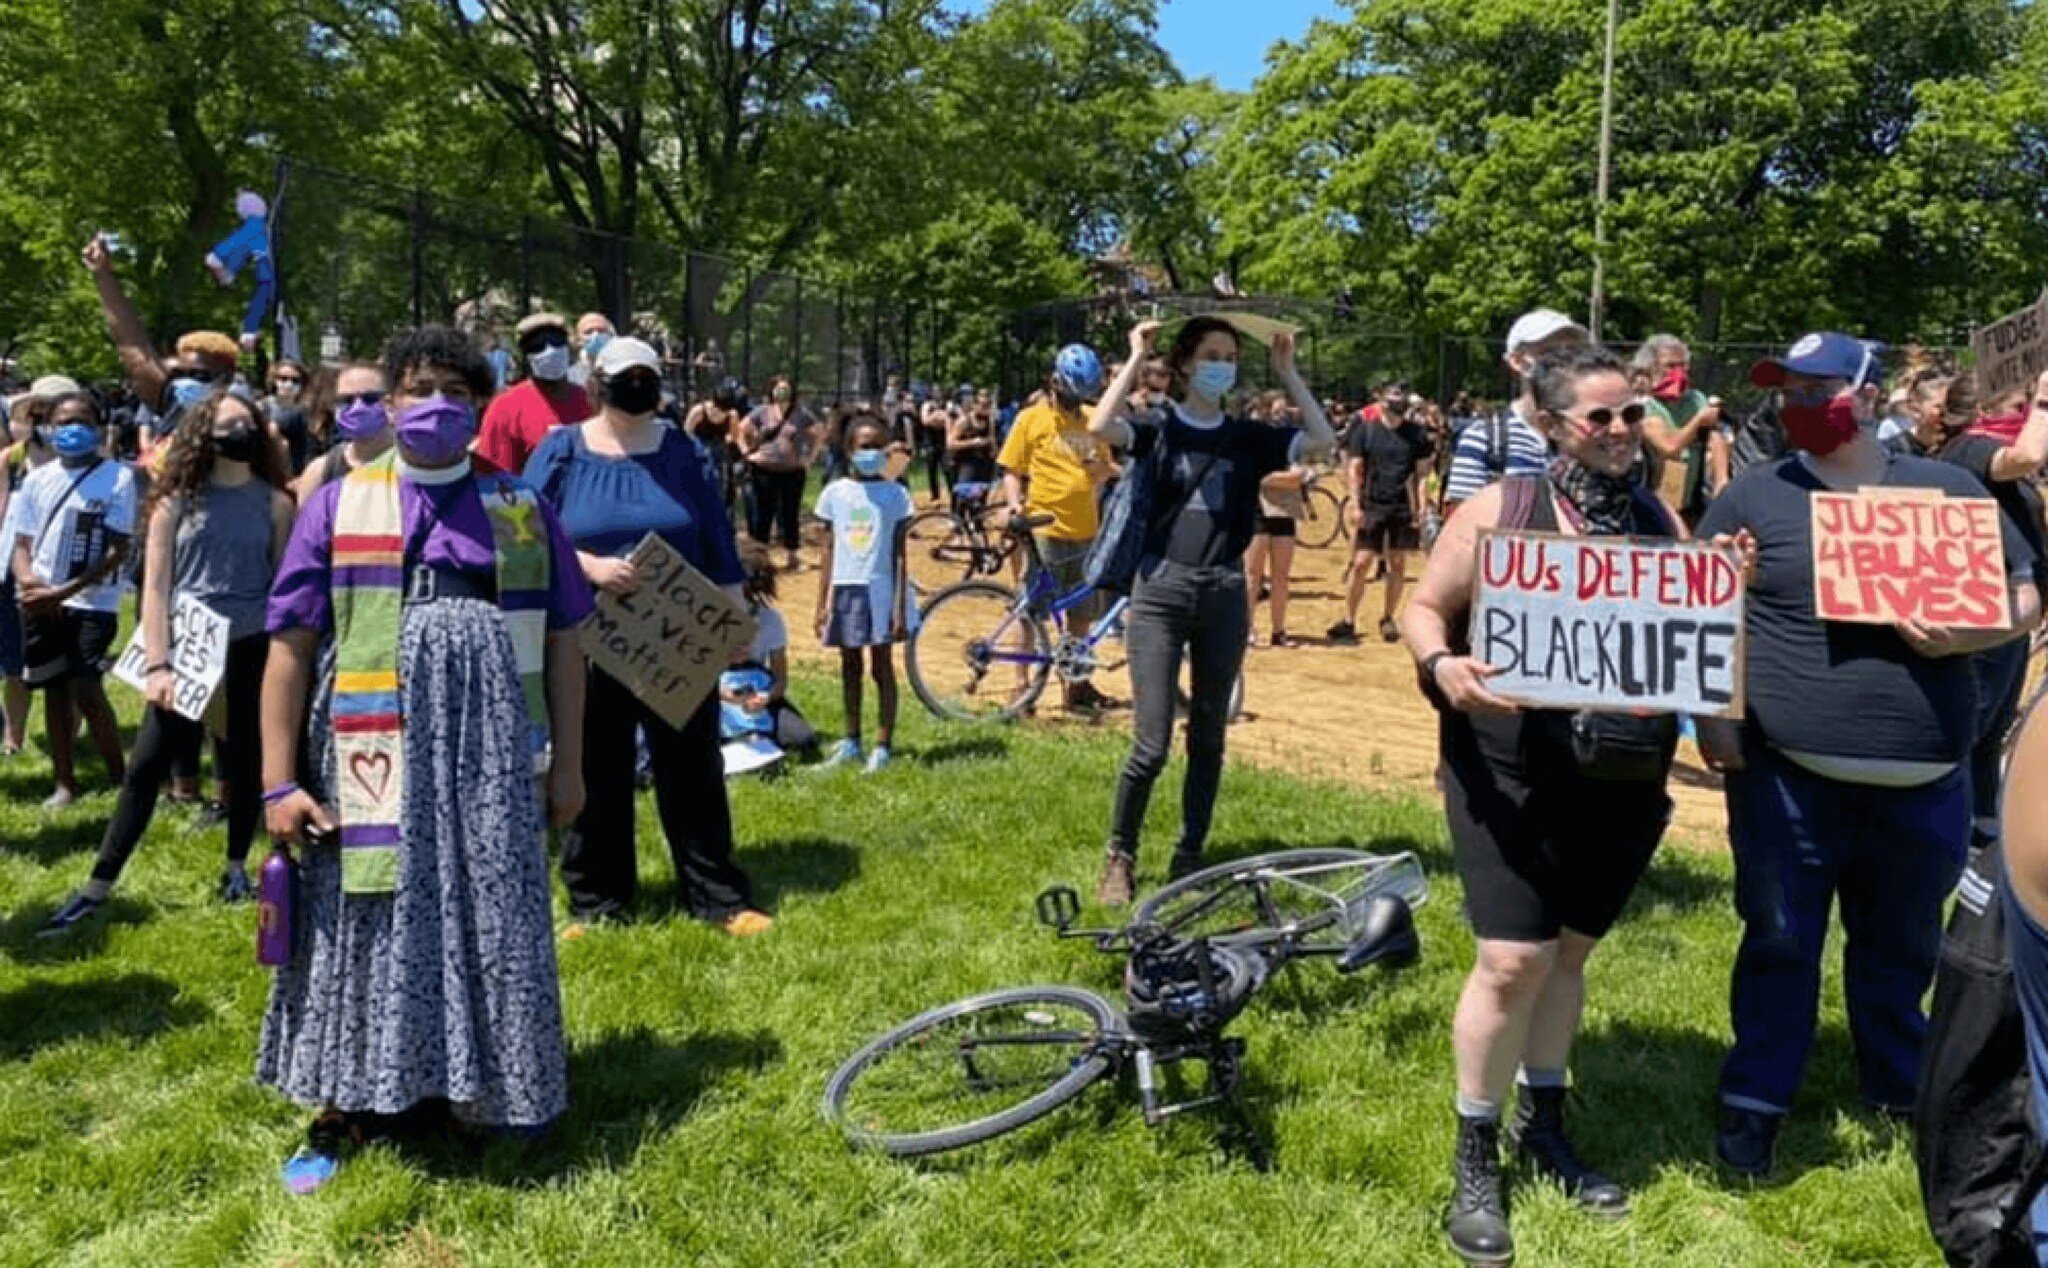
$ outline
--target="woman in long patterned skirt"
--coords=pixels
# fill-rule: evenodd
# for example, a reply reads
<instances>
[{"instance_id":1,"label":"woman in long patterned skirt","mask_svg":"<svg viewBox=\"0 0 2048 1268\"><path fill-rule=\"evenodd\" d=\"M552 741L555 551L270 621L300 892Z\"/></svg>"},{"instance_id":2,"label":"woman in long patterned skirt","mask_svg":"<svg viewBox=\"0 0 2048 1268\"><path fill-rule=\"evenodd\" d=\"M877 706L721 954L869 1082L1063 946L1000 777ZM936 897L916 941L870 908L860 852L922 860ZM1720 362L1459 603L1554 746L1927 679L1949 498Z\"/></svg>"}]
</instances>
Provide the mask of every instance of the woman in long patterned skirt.
<instances>
[{"instance_id":1,"label":"woman in long patterned skirt","mask_svg":"<svg viewBox=\"0 0 2048 1268\"><path fill-rule=\"evenodd\" d=\"M309 1193L332 1179L347 1148L376 1133L388 1117L445 1102L465 1124L539 1129L567 1108L566 1055L553 944L544 827L572 822L583 802L580 745L584 666L574 631L593 603L569 543L551 512L511 476L473 469L467 448L492 378L486 361L455 331L430 326L396 338L385 357L398 450L317 491L303 509L274 585L268 622L274 640L263 698L265 801L272 834L300 847L301 877L289 962L279 968L263 1028L257 1078L318 1112L305 1145L284 1166L287 1187ZM300 723L322 637L331 633L304 747Z\"/></svg>"}]
</instances>

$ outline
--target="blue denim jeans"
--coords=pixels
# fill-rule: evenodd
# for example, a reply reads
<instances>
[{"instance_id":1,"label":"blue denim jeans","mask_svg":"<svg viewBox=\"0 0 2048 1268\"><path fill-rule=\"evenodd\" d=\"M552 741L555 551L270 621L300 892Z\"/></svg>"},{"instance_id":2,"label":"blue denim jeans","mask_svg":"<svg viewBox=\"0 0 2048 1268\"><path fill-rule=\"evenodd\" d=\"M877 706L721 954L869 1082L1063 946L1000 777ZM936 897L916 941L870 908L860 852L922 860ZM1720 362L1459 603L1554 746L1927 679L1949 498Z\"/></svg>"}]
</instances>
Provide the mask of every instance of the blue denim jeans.
<instances>
[{"instance_id":1,"label":"blue denim jeans","mask_svg":"<svg viewBox=\"0 0 2048 1268\"><path fill-rule=\"evenodd\" d=\"M1720 1091L1723 1103L1768 1112L1788 1111L1801 1084L1815 1032L1823 953L1831 909L1838 897L1844 931L1844 991L1863 1095L1873 1105L1900 1109L1913 1104L1926 1022L1922 1000L1932 981L1941 945L1943 906L1963 868L1970 838L1970 786L1966 764L1926 786L1896 789L1838 782L1810 773L1760 743L1751 743L1748 769L1729 778L1728 799L1738 912L1745 925L1730 984L1734 1043L1722 1069Z\"/></svg>"}]
</instances>

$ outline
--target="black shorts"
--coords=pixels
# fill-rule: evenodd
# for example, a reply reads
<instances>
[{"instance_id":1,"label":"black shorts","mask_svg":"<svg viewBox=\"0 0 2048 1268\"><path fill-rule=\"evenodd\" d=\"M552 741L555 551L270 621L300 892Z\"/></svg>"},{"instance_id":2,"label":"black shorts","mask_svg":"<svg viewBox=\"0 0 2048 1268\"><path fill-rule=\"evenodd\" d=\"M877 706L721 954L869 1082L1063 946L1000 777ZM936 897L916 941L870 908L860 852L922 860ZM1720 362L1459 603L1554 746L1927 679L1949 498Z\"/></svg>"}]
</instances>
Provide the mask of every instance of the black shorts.
<instances>
[{"instance_id":1,"label":"black shorts","mask_svg":"<svg viewBox=\"0 0 2048 1268\"><path fill-rule=\"evenodd\" d=\"M1259 522L1256 535L1277 538L1294 538L1296 534L1295 519L1287 516L1261 516Z\"/></svg>"},{"instance_id":2,"label":"black shorts","mask_svg":"<svg viewBox=\"0 0 2048 1268\"><path fill-rule=\"evenodd\" d=\"M1367 504L1362 509L1354 542L1355 550L1377 553L1407 549L1414 536L1413 521L1407 506L1390 507Z\"/></svg>"},{"instance_id":3,"label":"black shorts","mask_svg":"<svg viewBox=\"0 0 2048 1268\"><path fill-rule=\"evenodd\" d=\"M24 633L24 679L31 688L45 688L77 681L98 681L113 664L112 647L119 623L116 614L65 607L57 616L26 621Z\"/></svg>"},{"instance_id":4,"label":"black shorts","mask_svg":"<svg viewBox=\"0 0 2048 1268\"><path fill-rule=\"evenodd\" d=\"M1533 711L1509 719L1444 714L1442 784L1456 867L1464 887L1466 914L1478 938L1519 942L1548 942L1565 929L1598 939L1612 927L1649 864L1669 822L1672 806L1663 781L1626 783L1591 780L1578 773L1558 714Z\"/></svg>"}]
</instances>

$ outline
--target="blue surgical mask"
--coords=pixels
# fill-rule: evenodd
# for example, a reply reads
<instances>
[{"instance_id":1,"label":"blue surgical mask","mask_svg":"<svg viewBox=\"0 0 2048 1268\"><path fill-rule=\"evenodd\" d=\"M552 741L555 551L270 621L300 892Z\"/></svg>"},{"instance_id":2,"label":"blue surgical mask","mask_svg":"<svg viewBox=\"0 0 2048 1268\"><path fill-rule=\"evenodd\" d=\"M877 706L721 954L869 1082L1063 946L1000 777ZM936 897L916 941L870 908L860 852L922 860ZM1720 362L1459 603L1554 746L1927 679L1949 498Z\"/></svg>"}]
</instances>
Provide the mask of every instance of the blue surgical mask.
<instances>
[{"instance_id":1,"label":"blue surgical mask","mask_svg":"<svg viewBox=\"0 0 2048 1268\"><path fill-rule=\"evenodd\" d=\"M860 449L852 452L850 456L851 465L854 471L863 478L872 478L880 476L886 468L887 458L886 451L878 449Z\"/></svg>"},{"instance_id":2,"label":"blue surgical mask","mask_svg":"<svg viewBox=\"0 0 2048 1268\"><path fill-rule=\"evenodd\" d=\"M1189 378L1190 389L1194 394L1211 401L1220 401L1237 383L1237 367L1235 362L1210 360L1198 363L1191 372Z\"/></svg>"},{"instance_id":3,"label":"blue surgical mask","mask_svg":"<svg viewBox=\"0 0 2048 1268\"><path fill-rule=\"evenodd\" d=\"M528 365L533 377L541 381L556 382L566 378L571 362L570 352L565 344L551 344L528 357Z\"/></svg>"},{"instance_id":4,"label":"blue surgical mask","mask_svg":"<svg viewBox=\"0 0 2048 1268\"><path fill-rule=\"evenodd\" d=\"M100 433L98 428L92 424L83 422L71 422L56 428L51 435L51 446L63 461L70 463L78 462L93 456L98 450L100 443Z\"/></svg>"},{"instance_id":5,"label":"blue surgical mask","mask_svg":"<svg viewBox=\"0 0 2048 1268\"><path fill-rule=\"evenodd\" d=\"M204 399L211 391L211 385L203 379L179 378L170 381L170 401L173 408L187 408Z\"/></svg>"}]
</instances>

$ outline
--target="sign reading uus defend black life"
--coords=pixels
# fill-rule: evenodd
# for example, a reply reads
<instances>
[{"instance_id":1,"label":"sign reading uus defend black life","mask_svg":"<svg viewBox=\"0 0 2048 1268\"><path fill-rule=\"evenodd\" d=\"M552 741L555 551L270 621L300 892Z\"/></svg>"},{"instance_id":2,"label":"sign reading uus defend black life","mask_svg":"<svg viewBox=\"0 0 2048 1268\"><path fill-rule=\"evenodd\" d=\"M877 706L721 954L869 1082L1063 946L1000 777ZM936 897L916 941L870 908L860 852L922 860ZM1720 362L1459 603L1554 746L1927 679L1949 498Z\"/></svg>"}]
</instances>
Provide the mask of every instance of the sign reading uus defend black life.
<instances>
[{"instance_id":1,"label":"sign reading uus defend black life","mask_svg":"<svg viewBox=\"0 0 2048 1268\"><path fill-rule=\"evenodd\" d=\"M1480 534L1475 598L1470 621L1471 656L1501 671L1486 684L1495 695L1532 707L1638 713L1664 712L1739 718L1743 713L1744 585L1739 558L1734 551L1687 543L1486 530Z\"/></svg>"}]
</instances>

